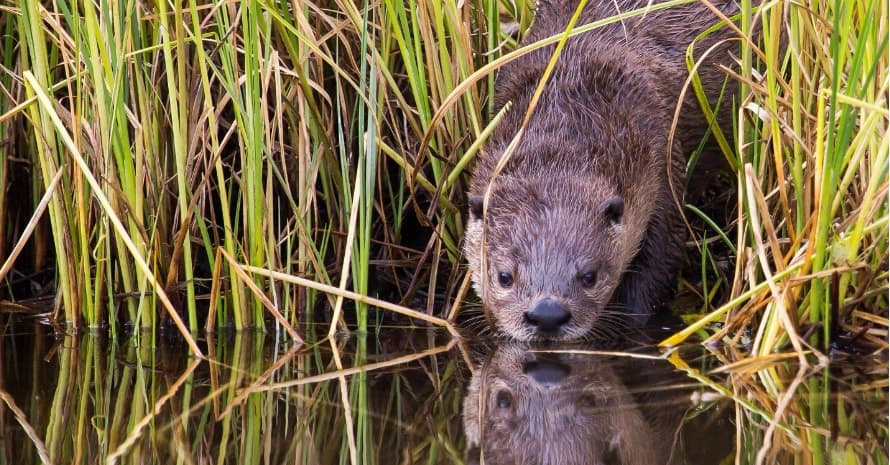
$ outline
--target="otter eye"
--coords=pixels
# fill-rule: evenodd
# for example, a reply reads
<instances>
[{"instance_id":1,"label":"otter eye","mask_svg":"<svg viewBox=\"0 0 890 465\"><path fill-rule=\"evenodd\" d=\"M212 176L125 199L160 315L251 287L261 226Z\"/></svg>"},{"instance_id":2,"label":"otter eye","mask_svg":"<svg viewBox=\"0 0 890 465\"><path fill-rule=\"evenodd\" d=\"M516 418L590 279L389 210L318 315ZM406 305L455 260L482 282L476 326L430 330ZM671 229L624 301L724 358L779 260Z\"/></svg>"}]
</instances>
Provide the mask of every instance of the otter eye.
<instances>
[{"instance_id":1,"label":"otter eye","mask_svg":"<svg viewBox=\"0 0 890 465\"><path fill-rule=\"evenodd\" d=\"M506 409L512 407L512 396L507 390L503 390L498 392L496 399L496 404L499 409Z\"/></svg>"},{"instance_id":2,"label":"otter eye","mask_svg":"<svg viewBox=\"0 0 890 465\"><path fill-rule=\"evenodd\" d=\"M508 272L500 272L498 275L498 281L501 286L505 288L511 287L513 283L513 275Z\"/></svg>"},{"instance_id":3,"label":"otter eye","mask_svg":"<svg viewBox=\"0 0 890 465\"><path fill-rule=\"evenodd\" d=\"M583 287L587 288L591 288L596 284L597 276L596 272L592 271L588 271L579 276L579 278Z\"/></svg>"}]
</instances>

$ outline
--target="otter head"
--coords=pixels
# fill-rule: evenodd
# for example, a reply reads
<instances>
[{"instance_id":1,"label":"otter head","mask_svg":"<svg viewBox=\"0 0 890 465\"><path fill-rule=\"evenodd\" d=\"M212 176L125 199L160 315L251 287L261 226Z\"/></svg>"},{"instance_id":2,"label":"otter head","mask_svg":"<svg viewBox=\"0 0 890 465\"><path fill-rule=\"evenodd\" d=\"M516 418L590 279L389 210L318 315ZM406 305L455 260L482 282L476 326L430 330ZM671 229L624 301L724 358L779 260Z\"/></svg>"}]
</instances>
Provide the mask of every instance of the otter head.
<instances>
[{"instance_id":1,"label":"otter head","mask_svg":"<svg viewBox=\"0 0 890 465\"><path fill-rule=\"evenodd\" d=\"M482 299L489 320L497 330L512 338L523 340L571 340L629 325L626 313L606 307L639 245L649 216L639 204L620 192L614 184L594 176L554 175L544 172L538 177L498 176L493 182L486 207L482 195L470 195L470 216L466 234L465 250L472 269L475 288Z\"/></svg>"}]
</instances>

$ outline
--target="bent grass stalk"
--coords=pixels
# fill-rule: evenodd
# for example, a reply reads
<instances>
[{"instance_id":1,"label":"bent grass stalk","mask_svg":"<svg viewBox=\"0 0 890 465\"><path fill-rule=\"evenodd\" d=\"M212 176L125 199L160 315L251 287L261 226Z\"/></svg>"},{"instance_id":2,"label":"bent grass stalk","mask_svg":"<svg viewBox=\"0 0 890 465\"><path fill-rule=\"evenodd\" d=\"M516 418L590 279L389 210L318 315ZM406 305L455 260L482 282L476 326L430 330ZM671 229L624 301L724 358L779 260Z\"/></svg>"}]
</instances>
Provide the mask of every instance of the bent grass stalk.
<instances>
[{"instance_id":1,"label":"bent grass stalk","mask_svg":"<svg viewBox=\"0 0 890 465\"><path fill-rule=\"evenodd\" d=\"M17 258L24 248L27 242L36 228L40 219L46 210L49 203L55 193L64 172L59 170L50 182L45 192L37 206L34 213L25 227L21 236L7 256L0 269L0 281L3 281L11 270Z\"/></svg>"},{"instance_id":2,"label":"bent grass stalk","mask_svg":"<svg viewBox=\"0 0 890 465\"><path fill-rule=\"evenodd\" d=\"M245 271L269 277L277 280L311 288L322 292L347 298L368 305L376 307L430 323L444 328L453 336L460 337L459 333L451 323L446 320L439 318L385 301L360 294L296 276L288 275L282 273L246 265L240 265ZM332 327L337 322L331 322Z\"/></svg>"},{"instance_id":3,"label":"bent grass stalk","mask_svg":"<svg viewBox=\"0 0 890 465\"><path fill-rule=\"evenodd\" d=\"M454 338L444 345L379 362L369 363L348 368L339 368L335 371L328 372L297 379L262 385L250 388L250 392L259 392L273 390L279 390L301 385L314 384L323 381L327 381L362 373L368 373L373 371L400 365L425 358L433 355L446 352L450 350L458 343L458 339Z\"/></svg>"},{"instance_id":4,"label":"bent grass stalk","mask_svg":"<svg viewBox=\"0 0 890 465\"><path fill-rule=\"evenodd\" d=\"M265 296L260 288L253 282L250 279L232 256L227 253L222 247L218 249L219 254L227 260L239 279L244 283L244 285L252 291L254 295L262 304L284 328L293 340L299 343L303 343L303 340L296 331L289 323L285 317L279 312L274 303Z\"/></svg>"}]
</instances>

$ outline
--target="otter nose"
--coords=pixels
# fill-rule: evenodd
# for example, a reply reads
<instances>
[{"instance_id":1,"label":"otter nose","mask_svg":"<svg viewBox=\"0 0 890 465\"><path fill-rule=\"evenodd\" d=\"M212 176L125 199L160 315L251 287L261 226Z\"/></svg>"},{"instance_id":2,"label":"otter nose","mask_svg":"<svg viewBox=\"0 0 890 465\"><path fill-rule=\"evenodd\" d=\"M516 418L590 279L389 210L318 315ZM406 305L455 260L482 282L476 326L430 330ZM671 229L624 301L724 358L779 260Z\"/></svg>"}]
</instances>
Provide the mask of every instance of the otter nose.
<instances>
[{"instance_id":1,"label":"otter nose","mask_svg":"<svg viewBox=\"0 0 890 465\"><path fill-rule=\"evenodd\" d=\"M532 310L525 313L525 318L526 322L541 332L555 332L568 322L571 317L570 313L558 303L552 299L548 298L536 304Z\"/></svg>"},{"instance_id":2,"label":"otter nose","mask_svg":"<svg viewBox=\"0 0 890 465\"><path fill-rule=\"evenodd\" d=\"M551 388L556 386L571 373L571 368L567 365L558 361L538 358L524 362L523 372L541 386Z\"/></svg>"}]
</instances>

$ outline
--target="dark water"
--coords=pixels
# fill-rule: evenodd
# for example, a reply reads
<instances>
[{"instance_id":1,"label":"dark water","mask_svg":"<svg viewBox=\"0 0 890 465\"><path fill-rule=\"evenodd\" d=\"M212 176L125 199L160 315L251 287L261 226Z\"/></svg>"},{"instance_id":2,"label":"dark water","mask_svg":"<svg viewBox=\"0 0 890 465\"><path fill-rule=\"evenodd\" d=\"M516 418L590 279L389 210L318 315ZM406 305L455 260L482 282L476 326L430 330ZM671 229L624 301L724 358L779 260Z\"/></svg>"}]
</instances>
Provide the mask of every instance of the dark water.
<instances>
[{"instance_id":1,"label":"dark water","mask_svg":"<svg viewBox=\"0 0 890 465\"><path fill-rule=\"evenodd\" d=\"M186 346L165 343L158 350L94 336L56 338L43 326L8 329L1 339L0 463L255 464L433 464L443 463L576 464L887 463L887 376L866 367L835 366L802 368L796 359L782 359L756 366L737 366L731 371L716 370L732 360L729 351L707 352L699 346L688 346L667 355L651 347L625 347L618 353L580 346L536 347L514 344L470 344L433 331L391 329L369 337L356 336L295 348L270 337L253 334L201 340L207 359L189 359ZM778 411L782 421L772 421Z\"/></svg>"}]
</instances>

